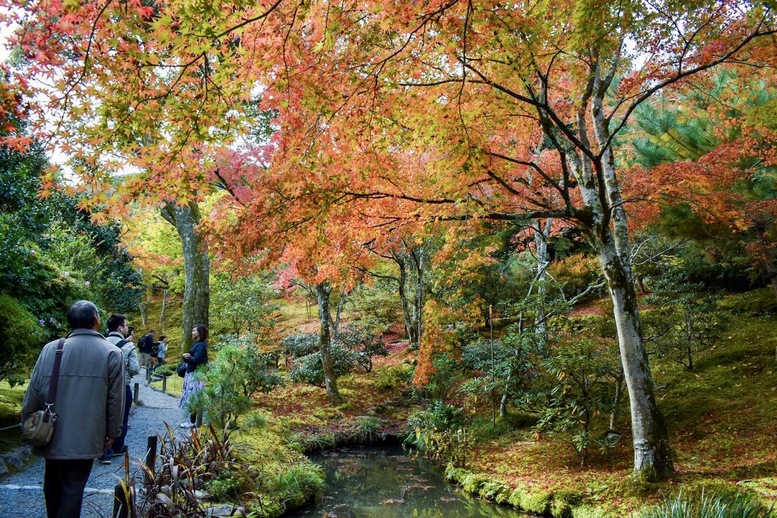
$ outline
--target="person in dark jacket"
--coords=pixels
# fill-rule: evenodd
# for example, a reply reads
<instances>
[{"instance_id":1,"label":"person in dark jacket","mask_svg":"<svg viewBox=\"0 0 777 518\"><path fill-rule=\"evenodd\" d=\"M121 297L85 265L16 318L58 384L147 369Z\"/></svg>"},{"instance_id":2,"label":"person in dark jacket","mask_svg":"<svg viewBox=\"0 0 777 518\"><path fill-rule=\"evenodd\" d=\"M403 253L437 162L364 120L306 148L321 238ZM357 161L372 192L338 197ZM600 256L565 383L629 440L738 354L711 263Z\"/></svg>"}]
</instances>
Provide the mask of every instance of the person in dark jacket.
<instances>
[{"instance_id":1,"label":"person in dark jacket","mask_svg":"<svg viewBox=\"0 0 777 518\"><path fill-rule=\"evenodd\" d=\"M188 353L183 354L182 359L187 365L186 373L184 378L181 398L179 404L180 408L187 409L190 399L198 392L204 389L204 382L195 379L194 374L200 366L206 364L208 360L207 342L208 336L208 328L202 324L197 324L192 330L192 338L194 342ZM198 417L196 412L191 412L189 416L189 421L182 422L180 428L191 428L197 426L197 421Z\"/></svg>"},{"instance_id":2,"label":"person in dark jacket","mask_svg":"<svg viewBox=\"0 0 777 518\"><path fill-rule=\"evenodd\" d=\"M130 385L133 376L139 373L140 369L139 362L135 346L132 341L133 337L127 324L125 314L112 314L107 321L108 334L105 339L120 348L124 356L125 364L125 407L122 433L98 460L101 464L110 464L113 456L123 456L127 450L125 442L128 429L128 421L133 399L133 393Z\"/></svg>"},{"instance_id":3,"label":"person in dark jacket","mask_svg":"<svg viewBox=\"0 0 777 518\"><path fill-rule=\"evenodd\" d=\"M124 356L119 348L107 341L99 332L101 321L97 307L91 302L82 300L74 303L67 312L67 319L72 331L66 338L62 354L56 395L53 409L58 415L57 426L50 444L33 447L33 454L45 458L43 489L48 518L70 518L80 516L84 489L91 471L93 460L112 446L114 439L122 434L125 394L125 367ZM43 408L47 396L59 339L45 345L37 360L22 404L21 419L23 423L29 414Z\"/></svg>"},{"instance_id":4,"label":"person in dark jacket","mask_svg":"<svg viewBox=\"0 0 777 518\"><path fill-rule=\"evenodd\" d=\"M153 364L152 357L152 351L155 340L154 336L156 331L152 329L138 341L138 351L140 358L140 367L145 367L148 369L152 368Z\"/></svg>"}]
</instances>

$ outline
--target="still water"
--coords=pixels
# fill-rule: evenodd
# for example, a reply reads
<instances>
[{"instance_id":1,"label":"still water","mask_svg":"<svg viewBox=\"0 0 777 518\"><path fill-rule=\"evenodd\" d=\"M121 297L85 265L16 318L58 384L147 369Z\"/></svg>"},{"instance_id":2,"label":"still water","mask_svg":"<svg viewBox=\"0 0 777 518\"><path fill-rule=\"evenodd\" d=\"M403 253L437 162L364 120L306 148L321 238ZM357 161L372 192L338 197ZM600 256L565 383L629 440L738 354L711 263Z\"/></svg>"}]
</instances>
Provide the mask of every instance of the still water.
<instances>
[{"instance_id":1,"label":"still water","mask_svg":"<svg viewBox=\"0 0 777 518\"><path fill-rule=\"evenodd\" d=\"M528 517L510 508L486 503L461 492L445 481L440 469L420 460L416 461L408 456L398 447L367 447L343 448L314 455L311 460L322 467L326 475L328 491L321 502L285 516L301 517L354 518L419 517Z\"/></svg>"}]
</instances>

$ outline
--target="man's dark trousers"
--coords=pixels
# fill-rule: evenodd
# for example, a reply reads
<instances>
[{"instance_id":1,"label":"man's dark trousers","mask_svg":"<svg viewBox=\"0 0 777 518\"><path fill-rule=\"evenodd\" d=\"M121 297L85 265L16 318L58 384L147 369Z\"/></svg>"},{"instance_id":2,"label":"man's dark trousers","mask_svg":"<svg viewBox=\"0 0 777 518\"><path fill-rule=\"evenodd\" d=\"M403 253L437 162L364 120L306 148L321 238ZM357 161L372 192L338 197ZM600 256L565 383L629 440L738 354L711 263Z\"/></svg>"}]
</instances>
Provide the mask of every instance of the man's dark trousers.
<instances>
[{"instance_id":1,"label":"man's dark trousers","mask_svg":"<svg viewBox=\"0 0 777 518\"><path fill-rule=\"evenodd\" d=\"M84 490L92 468L93 459L45 459L44 478L43 488L48 518L72 518L80 516Z\"/></svg>"},{"instance_id":2,"label":"man's dark trousers","mask_svg":"<svg viewBox=\"0 0 777 518\"><path fill-rule=\"evenodd\" d=\"M123 452L125 448L125 440L128 430L128 419L133 400L132 390L129 385L125 385L125 402L123 423L121 436L116 438L111 449L115 453Z\"/></svg>"}]
</instances>

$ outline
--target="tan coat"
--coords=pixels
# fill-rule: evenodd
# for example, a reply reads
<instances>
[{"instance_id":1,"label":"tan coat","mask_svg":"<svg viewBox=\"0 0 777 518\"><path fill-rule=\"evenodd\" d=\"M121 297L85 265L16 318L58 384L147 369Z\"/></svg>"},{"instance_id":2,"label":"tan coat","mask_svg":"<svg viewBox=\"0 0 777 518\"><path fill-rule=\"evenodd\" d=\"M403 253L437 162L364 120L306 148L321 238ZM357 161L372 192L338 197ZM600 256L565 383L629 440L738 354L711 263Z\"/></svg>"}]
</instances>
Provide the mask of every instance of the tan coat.
<instances>
[{"instance_id":1,"label":"tan coat","mask_svg":"<svg viewBox=\"0 0 777 518\"><path fill-rule=\"evenodd\" d=\"M97 331L86 329L76 329L69 335L64 346L54 410L60 416L51 444L33 448L33 453L42 457L54 459L84 459L97 457L102 454L106 437L118 437L122 430L125 395L124 357L121 350L109 342ZM22 406L22 423L27 415L43 407L48 392L58 339L45 345L38 358Z\"/></svg>"}]
</instances>

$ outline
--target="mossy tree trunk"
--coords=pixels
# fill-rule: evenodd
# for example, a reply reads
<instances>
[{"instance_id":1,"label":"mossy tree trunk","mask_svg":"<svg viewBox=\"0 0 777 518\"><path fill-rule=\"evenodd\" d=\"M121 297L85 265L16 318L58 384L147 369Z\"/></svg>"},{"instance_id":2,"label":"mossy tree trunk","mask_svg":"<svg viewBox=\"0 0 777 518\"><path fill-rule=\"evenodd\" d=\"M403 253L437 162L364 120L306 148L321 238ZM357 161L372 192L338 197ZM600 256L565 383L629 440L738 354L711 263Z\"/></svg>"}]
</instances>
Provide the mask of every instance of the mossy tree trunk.
<instances>
[{"instance_id":1,"label":"mossy tree trunk","mask_svg":"<svg viewBox=\"0 0 777 518\"><path fill-rule=\"evenodd\" d=\"M209 258L207 248L198 227L200 219L200 212L197 203L193 201L186 205L180 206L173 204L166 205L162 210L162 217L175 227L181 240L184 260L185 282L181 350L186 351L192 346L191 329L198 324L209 325Z\"/></svg>"},{"instance_id":2,"label":"mossy tree trunk","mask_svg":"<svg viewBox=\"0 0 777 518\"><path fill-rule=\"evenodd\" d=\"M320 327L319 344L326 389L330 402L334 404L339 404L343 402L343 398L339 392L336 379L331 352L331 339L330 326L331 318L330 299L332 287L328 282L316 284L315 289L318 304Z\"/></svg>"}]
</instances>

